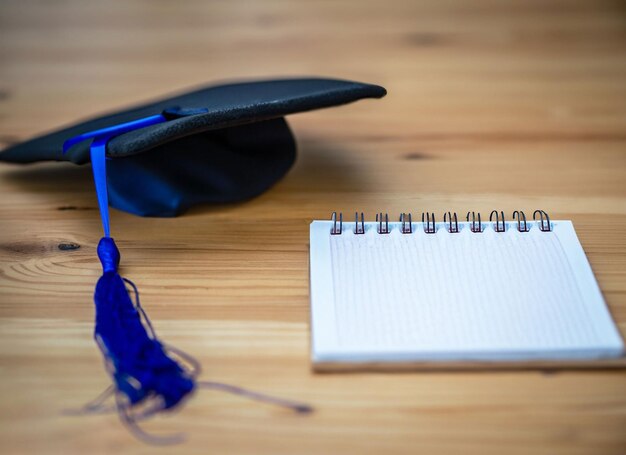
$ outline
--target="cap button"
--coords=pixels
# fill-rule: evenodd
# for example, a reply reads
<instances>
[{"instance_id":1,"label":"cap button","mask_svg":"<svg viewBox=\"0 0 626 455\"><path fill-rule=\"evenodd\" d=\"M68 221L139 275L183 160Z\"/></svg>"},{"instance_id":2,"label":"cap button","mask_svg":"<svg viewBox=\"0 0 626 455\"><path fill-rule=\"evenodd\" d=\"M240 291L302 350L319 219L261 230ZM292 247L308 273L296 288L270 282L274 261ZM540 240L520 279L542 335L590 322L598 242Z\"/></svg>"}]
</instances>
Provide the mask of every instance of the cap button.
<instances>
[{"instance_id":1,"label":"cap button","mask_svg":"<svg viewBox=\"0 0 626 455\"><path fill-rule=\"evenodd\" d=\"M195 107L197 108L189 107L185 108L177 107L171 107L163 110L162 115L169 120L201 114L209 112L207 108L201 108Z\"/></svg>"}]
</instances>

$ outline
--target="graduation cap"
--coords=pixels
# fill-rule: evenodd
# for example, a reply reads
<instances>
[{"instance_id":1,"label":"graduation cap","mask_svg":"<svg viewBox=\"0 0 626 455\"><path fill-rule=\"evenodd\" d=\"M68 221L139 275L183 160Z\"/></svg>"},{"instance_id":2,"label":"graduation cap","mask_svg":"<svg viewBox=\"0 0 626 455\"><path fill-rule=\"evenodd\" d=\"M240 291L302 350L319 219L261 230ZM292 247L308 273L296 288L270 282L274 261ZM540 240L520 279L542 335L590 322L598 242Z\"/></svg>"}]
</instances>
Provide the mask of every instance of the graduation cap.
<instances>
[{"instance_id":1,"label":"graduation cap","mask_svg":"<svg viewBox=\"0 0 626 455\"><path fill-rule=\"evenodd\" d=\"M251 198L265 191L286 174L295 161L296 144L284 117L290 114L348 103L364 98L380 98L387 92L382 87L354 82L328 79L287 79L212 86L82 122L11 147L0 153L0 161L24 163L46 160L60 160L83 164L90 161L90 147L95 136L86 133L113 128L106 144L108 193L110 205L120 210L143 216L176 216L195 204L235 202ZM63 154L63 143L71 139L68 150Z\"/></svg>"},{"instance_id":2,"label":"graduation cap","mask_svg":"<svg viewBox=\"0 0 626 455\"><path fill-rule=\"evenodd\" d=\"M0 151L0 161L27 163L46 160L69 161L80 165L91 161L104 233L97 250L104 271L95 289L96 323L94 336L104 356L113 382L119 416L140 436L146 436L135 425L133 410L141 405L143 417L178 406L198 385L199 366L190 356L170 346L165 346L157 337L139 302L139 294L134 284L118 274L120 254L110 235L108 205L141 216L176 216L195 204L234 202L249 199L262 193L283 177L295 161L296 151L295 141L284 117L289 114L344 104L364 98L382 98L387 92L380 86L341 80L312 78L261 81L212 86L93 119L47 134ZM218 383L203 384L288 406L300 411L309 409L305 406Z\"/></svg>"}]
</instances>

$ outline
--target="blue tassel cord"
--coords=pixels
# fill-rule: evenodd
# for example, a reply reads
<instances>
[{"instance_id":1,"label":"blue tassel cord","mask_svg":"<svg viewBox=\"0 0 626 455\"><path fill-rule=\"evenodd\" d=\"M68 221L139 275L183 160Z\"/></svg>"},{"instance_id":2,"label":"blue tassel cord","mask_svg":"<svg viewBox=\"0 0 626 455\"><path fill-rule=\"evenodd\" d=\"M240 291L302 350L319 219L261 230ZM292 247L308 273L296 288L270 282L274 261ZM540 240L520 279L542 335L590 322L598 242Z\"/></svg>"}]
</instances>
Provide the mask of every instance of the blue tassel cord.
<instances>
[{"instance_id":1,"label":"blue tassel cord","mask_svg":"<svg viewBox=\"0 0 626 455\"><path fill-rule=\"evenodd\" d=\"M136 286L118 273L120 254L114 241L110 236L106 174L106 144L113 136L167 120L161 114L131 122L87 133L67 141L64 145L64 151L82 140L93 139L90 150L94 179L104 234L97 247L97 252L104 272L97 283L94 297L96 314L94 336L104 356L107 369L114 384L93 401L83 407L80 413L93 413L110 410L102 406L106 399L114 395L117 411L122 421L135 436L147 442L159 444L181 442L181 435L157 437L144 432L136 422L163 411L173 409L185 401L197 387L216 389L253 399L289 408L299 413L307 413L313 410L308 405L263 394L224 383L196 380L200 372L200 366L196 360L184 352L160 342L140 303ZM126 286L130 286L135 298L134 303ZM184 367L169 354L173 354L183 362Z\"/></svg>"}]
</instances>

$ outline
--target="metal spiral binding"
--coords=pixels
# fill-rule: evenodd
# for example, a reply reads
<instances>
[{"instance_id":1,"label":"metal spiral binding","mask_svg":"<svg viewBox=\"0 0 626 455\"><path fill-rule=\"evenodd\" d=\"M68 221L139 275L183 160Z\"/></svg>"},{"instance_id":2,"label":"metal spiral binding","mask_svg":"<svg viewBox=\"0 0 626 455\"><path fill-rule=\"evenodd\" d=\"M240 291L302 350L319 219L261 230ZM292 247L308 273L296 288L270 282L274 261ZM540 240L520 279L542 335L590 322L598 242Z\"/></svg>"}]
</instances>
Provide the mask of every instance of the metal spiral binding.
<instances>
[{"instance_id":1,"label":"metal spiral binding","mask_svg":"<svg viewBox=\"0 0 626 455\"><path fill-rule=\"evenodd\" d=\"M459 233L458 225L458 221L456 212L454 212L452 217L451 212L448 212L444 214L444 224L447 223L449 224L448 232L453 233ZM454 228L453 225L453 218L454 220Z\"/></svg>"},{"instance_id":2,"label":"metal spiral binding","mask_svg":"<svg viewBox=\"0 0 626 455\"><path fill-rule=\"evenodd\" d=\"M536 215L539 214L540 216L540 220L539 227L541 231L546 232L550 232L552 229L550 220L548 215L545 211L541 210L536 210L533 214L533 220L536 220Z\"/></svg>"},{"instance_id":3,"label":"metal spiral binding","mask_svg":"<svg viewBox=\"0 0 626 455\"><path fill-rule=\"evenodd\" d=\"M360 215L361 216L360 225L359 227L359 223L358 214L359 213L355 212L355 227L354 234L359 235L359 234L363 234L365 233L364 220L364 216L362 211Z\"/></svg>"},{"instance_id":4,"label":"metal spiral binding","mask_svg":"<svg viewBox=\"0 0 626 455\"><path fill-rule=\"evenodd\" d=\"M475 212L471 211L473 212L467 212L466 219L469 223L470 213L471 213L472 217L471 225L470 226L470 230L475 233L479 233L482 232L481 216L479 211L477 218L478 220L478 229L476 229L476 216Z\"/></svg>"},{"instance_id":5,"label":"metal spiral binding","mask_svg":"<svg viewBox=\"0 0 626 455\"><path fill-rule=\"evenodd\" d=\"M339 227L337 230L337 216L336 212L333 212L331 217L331 221L333 224L330 231L331 235L341 235L342 233L342 214L340 211L339 218Z\"/></svg>"},{"instance_id":6,"label":"metal spiral binding","mask_svg":"<svg viewBox=\"0 0 626 455\"><path fill-rule=\"evenodd\" d=\"M533 214L533 220L537 222L540 232L551 232L553 227L548 214L542 210L535 210ZM489 220L492 224L495 215L494 231L501 233L506 232L506 221L503 211L492 210ZM483 232L480 212L467 212L466 218L471 232L476 233ZM434 212L422 212L422 221L425 233L432 234L437 232ZM445 212L443 221L449 233L459 233L457 212ZM380 212L376 216L377 234L390 234L388 214ZM517 222L517 231L524 233L530 231L525 213L517 210L512 213L513 220ZM343 217L341 211L337 218L337 212L333 212L331 218L332 225L330 231L331 235L341 235L343 231ZM399 218L400 224L400 233L405 234L413 234L411 213L402 213ZM363 212L359 213L355 211L355 223L354 234L360 235L365 233L365 224Z\"/></svg>"},{"instance_id":7,"label":"metal spiral binding","mask_svg":"<svg viewBox=\"0 0 626 455\"><path fill-rule=\"evenodd\" d=\"M389 234L388 218L388 214L386 213L385 212L384 221L384 225L383 222L383 215L384 214L380 213L376 215L376 221L378 224L378 228L377 230L379 234Z\"/></svg>"},{"instance_id":8,"label":"metal spiral binding","mask_svg":"<svg viewBox=\"0 0 626 455\"><path fill-rule=\"evenodd\" d=\"M424 232L428 234L432 234L436 233L435 216L434 211L433 213L427 212L426 213L422 213L422 221L423 225L425 222L424 228Z\"/></svg>"},{"instance_id":9,"label":"metal spiral binding","mask_svg":"<svg viewBox=\"0 0 626 455\"><path fill-rule=\"evenodd\" d=\"M490 215L490 221L491 223L494 215L494 213L496 218L495 229L494 227L495 232L505 232L506 229L504 213L503 211L500 211L500 216L497 211L498 210L493 210ZM502 220L500 222L500 218L501 216Z\"/></svg>"},{"instance_id":10,"label":"metal spiral binding","mask_svg":"<svg viewBox=\"0 0 626 455\"><path fill-rule=\"evenodd\" d=\"M404 234L412 234L412 217L410 212L408 215L408 223L406 222L407 216L407 214L403 213L400 215L401 229L401 233Z\"/></svg>"},{"instance_id":11,"label":"metal spiral binding","mask_svg":"<svg viewBox=\"0 0 626 455\"><path fill-rule=\"evenodd\" d=\"M525 214L523 211L516 211L518 210L514 211L512 215L513 219L517 221L518 231L521 232L528 232L529 230L527 226L527 222ZM522 227L522 219L523 221L523 230Z\"/></svg>"}]
</instances>

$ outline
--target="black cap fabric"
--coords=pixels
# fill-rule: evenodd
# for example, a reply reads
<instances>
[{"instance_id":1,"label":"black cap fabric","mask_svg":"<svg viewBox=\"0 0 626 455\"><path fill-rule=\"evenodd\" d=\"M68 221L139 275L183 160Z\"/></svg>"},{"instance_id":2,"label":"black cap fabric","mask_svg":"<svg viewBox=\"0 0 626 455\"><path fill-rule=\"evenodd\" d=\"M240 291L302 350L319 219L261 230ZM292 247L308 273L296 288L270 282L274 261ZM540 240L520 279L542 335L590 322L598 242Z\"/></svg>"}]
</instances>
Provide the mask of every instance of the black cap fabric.
<instances>
[{"instance_id":1,"label":"black cap fabric","mask_svg":"<svg viewBox=\"0 0 626 455\"><path fill-rule=\"evenodd\" d=\"M169 121L128 132L113 138L107 143L107 179L110 204L115 208L143 216L175 216L195 204L233 202L248 199L265 191L287 172L295 160L295 141L283 116L290 114L348 103L364 98L380 98L386 94L385 88L373 85L333 79L287 79L212 86L87 121L19 144L0 152L0 161L27 163L45 160L65 160L80 164L89 162L90 139L71 146L66 155L62 153L63 142L80 134L162 113Z\"/></svg>"}]
</instances>

